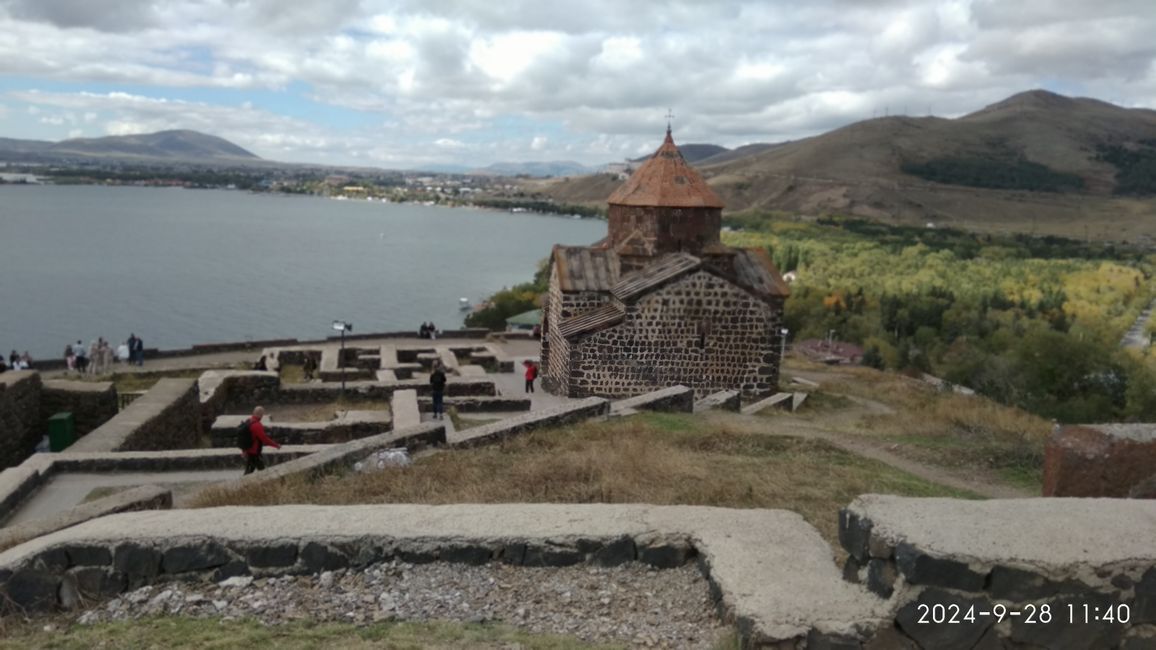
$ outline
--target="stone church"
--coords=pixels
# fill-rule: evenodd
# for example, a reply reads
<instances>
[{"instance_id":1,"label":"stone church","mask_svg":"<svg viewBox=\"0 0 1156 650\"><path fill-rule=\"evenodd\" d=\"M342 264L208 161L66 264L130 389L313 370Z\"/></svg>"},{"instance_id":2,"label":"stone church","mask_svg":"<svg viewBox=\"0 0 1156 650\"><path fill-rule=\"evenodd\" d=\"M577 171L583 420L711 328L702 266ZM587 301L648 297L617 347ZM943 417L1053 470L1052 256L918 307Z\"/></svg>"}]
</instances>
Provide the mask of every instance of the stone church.
<instances>
[{"instance_id":1,"label":"stone church","mask_svg":"<svg viewBox=\"0 0 1156 650\"><path fill-rule=\"evenodd\" d=\"M789 289L764 250L730 248L720 243L722 201L680 154L668 127L664 143L609 199L608 237L588 247L555 246L552 252L549 291L543 310L541 353L542 387L550 392L575 397L596 396L622 398L680 384L694 388L697 398L721 390L740 390L746 398L764 395L777 388L783 307Z\"/></svg>"}]
</instances>

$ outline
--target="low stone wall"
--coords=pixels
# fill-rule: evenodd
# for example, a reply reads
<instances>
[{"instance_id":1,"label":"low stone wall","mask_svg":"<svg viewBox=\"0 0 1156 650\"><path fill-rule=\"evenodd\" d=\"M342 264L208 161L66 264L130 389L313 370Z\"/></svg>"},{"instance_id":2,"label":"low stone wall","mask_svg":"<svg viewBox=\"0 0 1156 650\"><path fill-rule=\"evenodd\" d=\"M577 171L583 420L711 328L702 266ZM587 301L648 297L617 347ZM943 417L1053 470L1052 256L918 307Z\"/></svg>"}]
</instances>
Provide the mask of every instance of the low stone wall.
<instances>
[{"instance_id":1,"label":"low stone wall","mask_svg":"<svg viewBox=\"0 0 1156 650\"><path fill-rule=\"evenodd\" d=\"M500 397L480 397L466 396L464 397L449 397L444 399L446 408L453 406L459 413L478 413L515 412L530 411L532 401L528 398ZM432 398L423 397L419 401L421 411L426 412L432 411Z\"/></svg>"},{"instance_id":2,"label":"low stone wall","mask_svg":"<svg viewBox=\"0 0 1156 650\"><path fill-rule=\"evenodd\" d=\"M590 418L605 416L610 413L610 402L604 398L591 397L560 406L536 411L454 433L447 441L451 447L472 447L501 442L507 438L541 428L581 422Z\"/></svg>"},{"instance_id":3,"label":"low stone wall","mask_svg":"<svg viewBox=\"0 0 1156 650\"><path fill-rule=\"evenodd\" d=\"M69 449L80 452L181 449L199 447L201 432L201 408L196 380L167 378L160 381L111 420L82 438Z\"/></svg>"},{"instance_id":4,"label":"low stone wall","mask_svg":"<svg viewBox=\"0 0 1156 650\"><path fill-rule=\"evenodd\" d=\"M45 422L53 415L59 412L69 412L73 414L75 434L79 437L84 436L110 420L117 414L119 408L117 392L112 382L91 382L60 380L44 380L41 394L39 416L41 422Z\"/></svg>"},{"instance_id":5,"label":"low stone wall","mask_svg":"<svg viewBox=\"0 0 1156 650\"><path fill-rule=\"evenodd\" d=\"M267 419L264 424L267 433L280 444L303 445L337 444L382 433L391 430L391 419L389 414L384 412L343 411L335 419L318 422L281 422ZM217 448L236 448L237 428L248 416L238 415L225 415L217 418L210 430L210 444Z\"/></svg>"},{"instance_id":6,"label":"low stone wall","mask_svg":"<svg viewBox=\"0 0 1156 650\"><path fill-rule=\"evenodd\" d=\"M341 444L327 446L324 450L280 464L267 470L247 475L235 480L206 488L189 500L195 502L203 495L218 491L246 490L259 489L263 485L284 480L292 476L302 475L313 477L338 468L351 466L375 451L395 447L405 447L413 451L444 444L446 437L445 426L439 423L426 423Z\"/></svg>"},{"instance_id":7,"label":"low stone wall","mask_svg":"<svg viewBox=\"0 0 1156 650\"><path fill-rule=\"evenodd\" d=\"M625 410L640 410L691 413L694 409L694 391L686 386L678 385L613 402L611 407L612 411Z\"/></svg>"},{"instance_id":8,"label":"low stone wall","mask_svg":"<svg viewBox=\"0 0 1156 650\"><path fill-rule=\"evenodd\" d=\"M41 379L38 372L29 370L0 373L0 468L18 465L31 455L46 431L46 424L39 420L39 406L42 389Z\"/></svg>"},{"instance_id":9,"label":"low stone wall","mask_svg":"<svg viewBox=\"0 0 1156 650\"><path fill-rule=\"evenodd\" d=\"M275 398L280 394L281 384L278 374L271 371L248 371L214 370L203 373L199 379L202 429L207 431L211 429L216 418L227 411L239 411L250 412L255 406L273 403Z\"/></svg>"},{"instance_id":10,"label":"low stone wall","mask_svg":"<svg viewBox=\"0 0 1156 650\"><path fill-rule=\"evenodd\" d=\"M1067 426L1049 436L1045 446L1043 496L1084 497L1128 497L1134 489L1146 480L1156 477L1156 423L1142 424L1114 424Z\"/></svg>"},{"instance_id":11,"label":"low stone wall","mask_svg":"<svg viewBox=\"0 0 1156 650\"><path fill-rule=\"evenodd\" d=\"M33 466L21 466L9 468L0 473L0 527L15 512L23 501L40 488L47 476L42 463L34 463Z\"/></svg>"},{"instance_id":12,"label":"low stone wall","mask_svg":"<svg viewBox=\"0 0 1156 650\"><path fill-rule=\"evenodd\" d=\"M1156 634L1156 501L1102 499L1031 499L972 501L863 495L840 513L839 539L849 555L844 575L890 601L895 623L889 647L959 648L1045 647L1050 648L1149 648Z\"/></svg>"},{"instance_id":13,"label":"low stone wall","mask_svg":"<svg viewBox=\"0 0 1156 650\"><path fill-rule=\"evenodd\" d=\"M119 514L81 524L0 553L3 592L11 604L34 610L50 610L75 601L74 597L105 598L142 585L170 580L218 580L237 575L312 574L396 559L413 563L439 561L478 564L494 561L520 566L613 565L639 561L662 570L695 561L709 582L721 617L737 627L744 648L845 648L830 641L847 630L873 630L886 620L885 604L858 586L841 581L823 539L799 515L787 511L639 505L472 504L437 506L404 505L252 507Z\"/></svg>"},{"instance_id":14,"label":"low stone wall","mask_svg":"<svg viewBox=\"0 0 1156 650\"><path fill-rule=\"evenodd\" d=\"M79 472L155 472L230 469L242 466L239 450L234 449L187 449L167 451L140 451L97 453L66 453L46 455L51 465L45 469L50 473ZM262 456L268 466L276 465L328 449L333 445L287 445L279 449L265 449Z\"/></svg>"},{"instance_id":15,"label":"low stone wall","mask_svg":"<svg viewBox=\"0 0 1156 650\"><path fill-rule=\"evenodd\" d=\"M172 507L172 495L170 490L158 486L150 485L133 488L82 504L54 516L0 529L0 552L28 541L99 517L122 512L142 510L168 509Z\"/></svg>"},{"instance_id":16,"label":"low stone wall","mask_svg":"<svg viewBox=\"0 0 1156 650\"><path fill-rule=\"evenodd\" d=\"M693 408L695 412L714 410L724 410L739 413L741 409L741 395L739 391L735 390L728 391L722 391L711 394L704 398L695 402Z\"/></svg>"}]
</instances>

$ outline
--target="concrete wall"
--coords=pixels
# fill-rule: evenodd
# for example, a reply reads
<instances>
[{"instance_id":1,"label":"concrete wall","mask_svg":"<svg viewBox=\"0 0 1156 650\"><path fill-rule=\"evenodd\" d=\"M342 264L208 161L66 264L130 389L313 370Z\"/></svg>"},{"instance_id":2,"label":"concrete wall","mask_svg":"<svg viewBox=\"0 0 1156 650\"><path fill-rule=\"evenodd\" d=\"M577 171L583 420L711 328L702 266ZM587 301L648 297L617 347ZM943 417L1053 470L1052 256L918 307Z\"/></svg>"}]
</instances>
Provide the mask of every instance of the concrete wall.
<instances>
[{"instance_id":1,"label":"concrete wall","mask_svg":"<svg viewBox=\"0 0 1156 650\"><path fill-rule=\"evenodd\" d=\"M46 432L46 423L39 419L39 406L42 390L40 375L36 371L0 372L0 468L18 465L31 454Z\"/></svg>"},{"instance_id":2,"label":"concrete wall","mask_svg":"<svg viewBox=\"0 0 1156 650\"><path fill-rule=\"evenodd\" d=\"M42 387L39 413L40 421L45 422L53 415L59 412L72 412L74 420L75 432L78 437L84 436L110 420L117 414L119 408L117 392L112 382L90 382L59 380L45 380Z\"/></svg>"},{"instance_id":3,"label":"concrete wall","mask_svg":"<svg viewBox=\"0 0 1156 650\"><path fill-rule=\"evenodd\" d=\"M202 429L201 410L197 381L192 379L165 378L161 380L144 395L137 399L110 421L82 438L69 449L79 452L154 450L193 448L200 446Z\"/></svg>"}]
</instances>

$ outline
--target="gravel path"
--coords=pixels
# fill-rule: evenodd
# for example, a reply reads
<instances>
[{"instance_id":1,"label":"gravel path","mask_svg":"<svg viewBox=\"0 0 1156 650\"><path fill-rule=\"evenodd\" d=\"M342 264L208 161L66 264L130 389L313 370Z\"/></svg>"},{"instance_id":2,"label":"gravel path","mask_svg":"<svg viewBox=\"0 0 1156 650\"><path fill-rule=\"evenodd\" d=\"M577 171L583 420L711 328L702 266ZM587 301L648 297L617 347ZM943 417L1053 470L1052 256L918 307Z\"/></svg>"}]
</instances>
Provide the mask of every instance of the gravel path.
<instances>
[{"instance_id":1,"label":"gravel path","mask_svg":"<svg viewBox=\"0 0 1156 650\"><path fill-rule=\"evenodd\" d=\"M573 635L586 641L626 643L636 647L710 649L726 629L716 617L706 581L693 565L664 571L633 563L615 568L577 567L529 569L495 563L479 566L443 563L412 565L394 561L357 570L341 570L313 575L258 579L237 576L214 585L171 583L143 587L80 614L78 622L84 624L162 614L230 619L252 617L269 624L305 619L363 624L392 620L448 620L474 623L500 621L534 633Z\"/></svg>"}]
</instances>

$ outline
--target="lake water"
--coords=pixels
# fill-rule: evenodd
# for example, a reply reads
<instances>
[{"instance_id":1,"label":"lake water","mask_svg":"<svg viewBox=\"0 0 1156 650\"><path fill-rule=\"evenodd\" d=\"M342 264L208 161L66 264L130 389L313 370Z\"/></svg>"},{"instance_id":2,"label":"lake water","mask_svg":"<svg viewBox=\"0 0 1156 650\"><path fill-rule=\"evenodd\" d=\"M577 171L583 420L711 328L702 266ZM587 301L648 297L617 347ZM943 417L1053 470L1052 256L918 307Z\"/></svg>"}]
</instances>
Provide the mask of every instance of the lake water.
<instances>
[{"instance_id":1,"label":"lake water","mask_svg":"<svg viewBox=\"0 0 1156 650\"><path fill-rule=\"evenodd\" d=\"M293 337L307 339L329 336L333 319L353 322L354 333L414 329L426 319L447 330L462 325L459 296L478 302L500 288L527 281L555 243L584 245L605 236L606 222L533 214L222 191L89 186L0 186L0 352L28 349L36 359L61 356L65 343L104 337L118 343L134 332L150 347L177 348L199 343Z\"/></svg>"}]
</instances>

